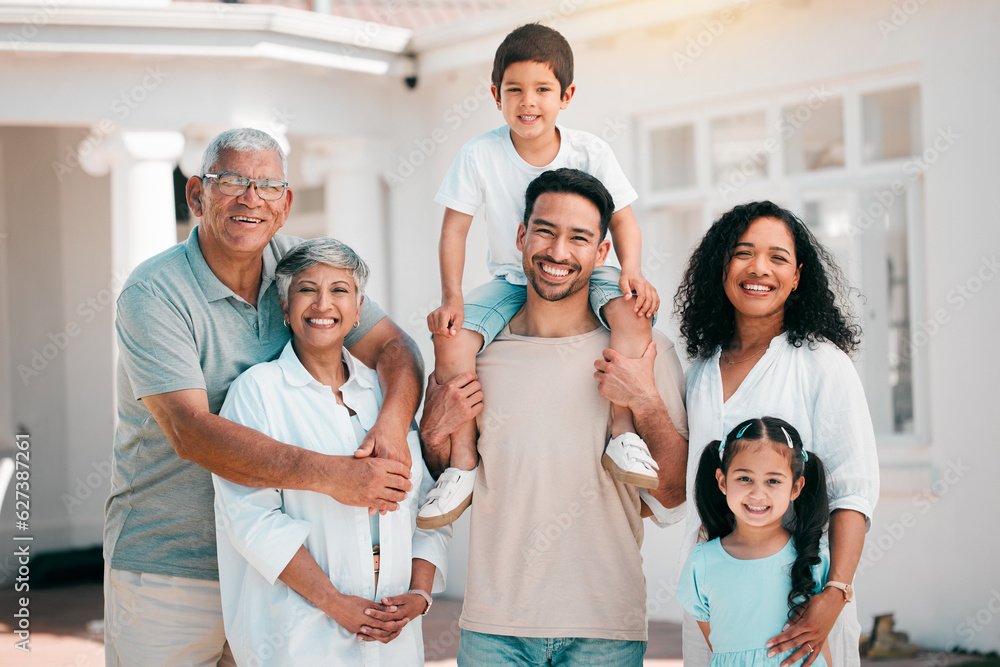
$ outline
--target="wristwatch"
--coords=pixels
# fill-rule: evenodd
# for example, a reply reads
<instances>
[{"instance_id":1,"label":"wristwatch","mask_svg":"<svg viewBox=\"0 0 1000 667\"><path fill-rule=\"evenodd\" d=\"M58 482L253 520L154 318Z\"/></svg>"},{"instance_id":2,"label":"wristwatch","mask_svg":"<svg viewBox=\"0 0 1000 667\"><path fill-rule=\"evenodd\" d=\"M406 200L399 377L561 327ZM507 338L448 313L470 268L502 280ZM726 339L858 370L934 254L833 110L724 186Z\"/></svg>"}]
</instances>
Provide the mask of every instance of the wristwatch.
<instances>
[{"instance_id":1,"label":"wristwatch","mask_svg":"<svg viewBox=\"0 0 1000 667\"><path fill-rule=\"evenodd\" d=\"M853 599L853 585L834 581L829 581L824 585L824 590L829 587L833 587L841 590L843 594L845 603L850 603Z\"/></svg>"},{"instance_id":2,"label":"wristwatch","mask_svg":"<svg viewBox=\"0 0 1000 667\"><path fill-rule=\"evenodd\" d=\"M421 616L426 616L430 610L433 600L430 594L422 590L416 589L412 589L407 592L410 594L415 594L419 595L425 599L427 603L426 609L422 612Z\"/></svg>"}]
</instances>

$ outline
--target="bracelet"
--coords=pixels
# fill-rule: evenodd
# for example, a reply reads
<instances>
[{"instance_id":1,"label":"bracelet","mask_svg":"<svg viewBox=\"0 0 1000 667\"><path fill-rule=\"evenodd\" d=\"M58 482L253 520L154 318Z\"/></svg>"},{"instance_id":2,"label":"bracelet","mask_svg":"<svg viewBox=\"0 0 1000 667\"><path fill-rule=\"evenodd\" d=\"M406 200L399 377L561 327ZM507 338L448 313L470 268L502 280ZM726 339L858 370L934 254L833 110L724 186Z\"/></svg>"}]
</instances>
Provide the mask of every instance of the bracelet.
<instances>
[{"instance_id":1,"label":"bracelet","mask_svg":"<svg viewBox=\"0 0 1000 667\"><path fill-rule=\"evenodd\" d=\"M430 610L433 602L433 599L430 594L422 590L416 589L412 589L407 592L410 594L415 594L419 595L425 599L427 603L427 607L425 609L420 616L426 616Z\"/></svg>"},{"instance_id":2,"label":"bracelet","mask_svg":"<svg viewBox=\"0 0 1000 667\"><path fill-rule=\"evenodd\" d=\"M842 592L845 604L850 603L853 599L853 585L835 581L828 581L824 586L823 591L830 587L838 589Z\"/></svg>"}]
</instances>

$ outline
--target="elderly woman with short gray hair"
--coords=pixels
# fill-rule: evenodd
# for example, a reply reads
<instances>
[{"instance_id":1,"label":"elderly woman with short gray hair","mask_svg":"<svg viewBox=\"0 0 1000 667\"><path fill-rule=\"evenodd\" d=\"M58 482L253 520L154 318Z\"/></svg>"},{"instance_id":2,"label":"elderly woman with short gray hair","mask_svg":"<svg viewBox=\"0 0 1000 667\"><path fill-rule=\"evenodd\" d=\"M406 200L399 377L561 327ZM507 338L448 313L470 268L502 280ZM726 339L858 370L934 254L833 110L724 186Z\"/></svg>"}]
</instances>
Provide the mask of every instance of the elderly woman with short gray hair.
<instances>
[{"instance_id":1,"label":"elderly woman with short gray hair","mask_svg":"<svg viewBox=\"0 0 1000 667\"><path fill-rule=\"evenodd\" d=\"M395 512L382 515L342 504L324 494L304 490L245 488L214 475L220 581L226 636L239 665L360 664L409 665L424 664L420 617L429 610L434 587L442 588L449 529L426 531L415 529L416 507L434 484L423 463L415 430L408 434L414 490ZM343 345L344 337L357 322L370 270L351 248L328 237L303 242L283 257L275 271L285 322L293 336L277 359L251 367L233 382L220 414L284 442L332 455L353 456L378 415L382 397L376 373L353 358Z\"/></svg>"}]
</instances>

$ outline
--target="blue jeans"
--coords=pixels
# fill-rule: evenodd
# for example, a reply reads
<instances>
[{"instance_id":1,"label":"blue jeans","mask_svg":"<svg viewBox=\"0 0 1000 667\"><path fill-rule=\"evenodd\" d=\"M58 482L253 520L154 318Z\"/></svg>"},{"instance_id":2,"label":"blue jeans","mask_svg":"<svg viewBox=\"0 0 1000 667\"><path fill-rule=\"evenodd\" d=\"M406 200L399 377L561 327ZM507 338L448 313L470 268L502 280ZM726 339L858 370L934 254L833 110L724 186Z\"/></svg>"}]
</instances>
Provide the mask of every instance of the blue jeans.
<instances>
[{"instance_id":1,"label":"blue jeans","mask_svg":"<svg viewBox=\"0 0 1000 667\"><path fill-rule=\"evenodd\" d=\"M583 666L606 667L641 667L648 642L584 638L535 638L487 634L462 630L458 658L458 667L515 666L549 665L570 667Z\"/></svg>"},{"instance_id":2,"label":"blue jeans","mask_svg":"<svg viewBox=\"0 0 1000 667\"><path fill-rule=\"evenodd\" d=\"M462 327L480 333L484 338L484 347L490 344L525 303L527 287L522 285L512 285L504 277L495 277L490 281L477 287L464 296L464 319ZM618 286L621 270L608 266L602 266L594 269L591 276L589 298L591 308L604 326L609 328L601 309L611 300L623 296Z\"/></svg>"}]
</instances>

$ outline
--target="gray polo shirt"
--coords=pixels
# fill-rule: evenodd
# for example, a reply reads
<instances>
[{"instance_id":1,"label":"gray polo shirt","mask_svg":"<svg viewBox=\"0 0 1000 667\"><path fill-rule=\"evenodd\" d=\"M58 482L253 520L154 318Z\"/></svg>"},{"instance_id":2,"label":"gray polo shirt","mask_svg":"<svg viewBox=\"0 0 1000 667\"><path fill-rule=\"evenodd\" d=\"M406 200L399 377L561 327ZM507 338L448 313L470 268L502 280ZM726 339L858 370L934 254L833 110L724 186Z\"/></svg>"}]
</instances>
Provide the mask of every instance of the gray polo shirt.
<instances>
[{"instance_id":1,"label":"gray polo shirt","mask_svg":"<svg viewBox=\"0 0 1000 667\"><path fill-rule=\"evenodd\" d=\"M119 347L117 379L118 424L115 436L111 494L106 504L104 555L114 569L210 580L218 580L212 475L194 462L180 459L141 398L184 389L206 389L211 413L218 414L232 380L251 366L277 358L291 334L284 325L273 271L280 257L302 240L295 237L276 235L263 252L262 280L256 309L223 284L212 272L200 250L197 226L185 241L140 264L128 278L118 299L116 323ZM385 315L377 305L367 298L362 306L360 326L349 334L344 344L351 346Z\"/></svg>"}]
</instances>

